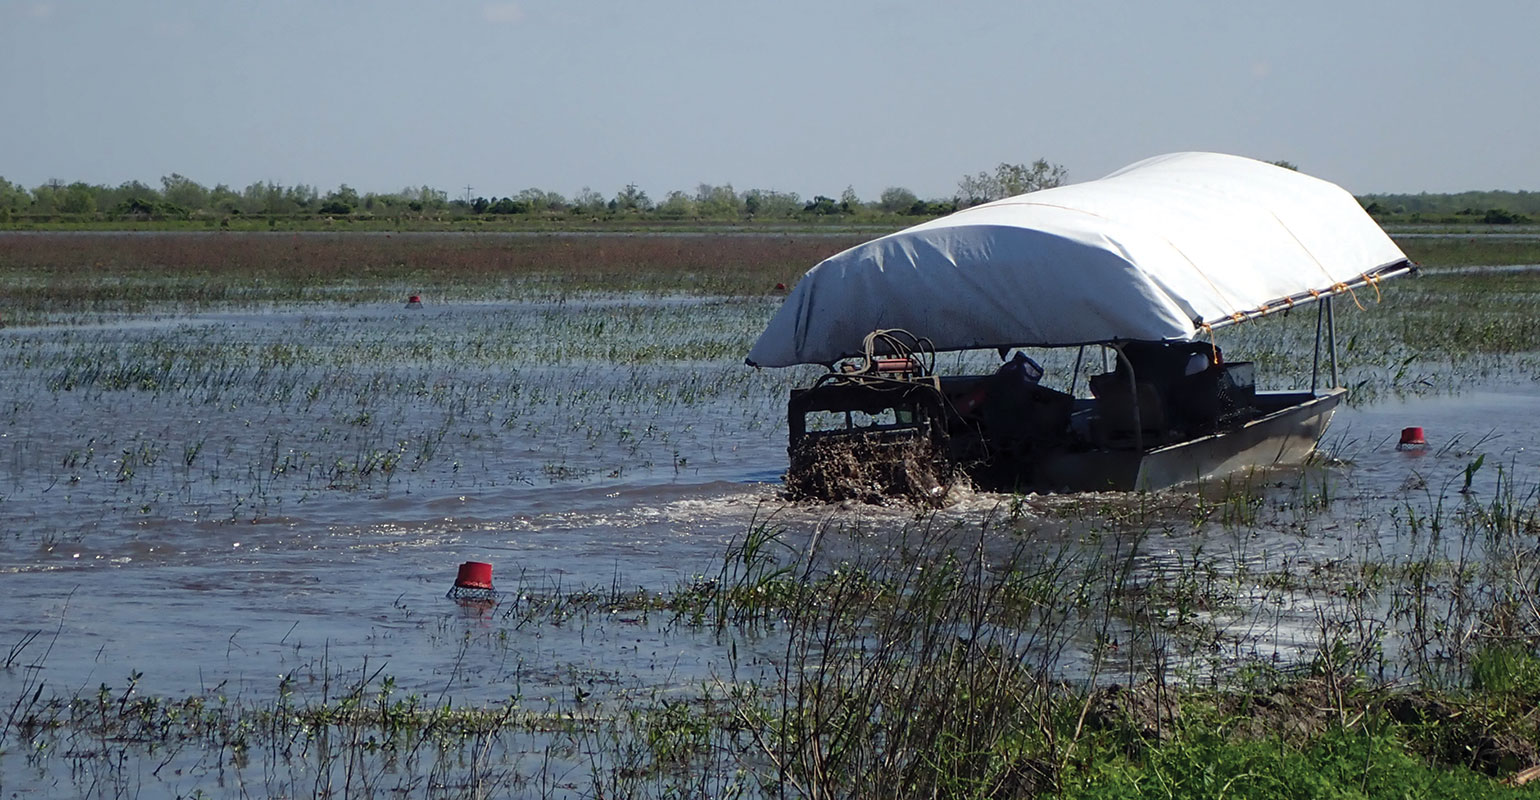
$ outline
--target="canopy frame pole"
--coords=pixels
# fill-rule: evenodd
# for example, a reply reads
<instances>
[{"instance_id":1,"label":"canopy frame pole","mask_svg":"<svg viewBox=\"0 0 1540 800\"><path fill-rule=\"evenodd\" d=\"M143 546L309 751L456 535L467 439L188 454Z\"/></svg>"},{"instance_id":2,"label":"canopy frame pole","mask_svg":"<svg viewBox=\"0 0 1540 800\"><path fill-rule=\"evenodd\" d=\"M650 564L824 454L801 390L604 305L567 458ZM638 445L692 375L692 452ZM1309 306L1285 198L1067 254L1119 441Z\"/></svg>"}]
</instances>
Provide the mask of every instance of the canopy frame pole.
<instances>
[{"instance_id":1,"label":"canopy frame pole","mask_svg":"<svg viewBox=\"0 0 1540 800\"><path fill-rule=\"evenodd\" d=\"M1078 349L1075 363L1069 388L1070 397L1074 397L1078 383L1078 378L1081 371L1085 352L1085 345L1081 345Z\"/></svg>"},{"instance_id":2,"label":"canopy frame pole","mask_svg":"<svg viewBox=\"0 0 1540 800\"><path fill-rule=\"evenodd\" d=\"M1114 342L1109 345L1116 353L1120 363L1127 366L1131 392L1136 452L1144 453L1142 417L1140 406L1137 378L1133 364L1127 357L1120 344Z\"/></svg>"},{"instance_id":3,"label":"canopy frame pole","mask_svg":"<svg viewBox=\"0 0 1540 800\"><path fill-rule=\"evenodd\" d=\"M1217 329L1255 319L1302 304L1314 302L1327 302L1332 296L1368 286L1375 285L1384 280L1406 274L1415 274L1416 268L1408 261L1401 261L1323 290L1311 290L1271 301L1251 311L1239 312L1209 321L1207 329Z\"/></svg>"},{"instance_id":4,"label":"canopy frame pole","mask_svg":"<svg viewBox=\"0 0 1540 800\"><path fill-rule=\"evenodd\" d=\"M1334 312L1332 297L1328 296L1325 301L1325 310L1329 334L1328 340L1332 386L1334 388L1341 386L1338 374L1338 366Z\"/></svg>"},{"instance_id":5,"label":"canopy frame pole","mask_svg":"<svg viewBox=\"0 0 1540 800\"><path fill-rule=\"evenodd\" d=\"M1310 389L1313 396L1318 390L1319 371L1325 308L1326 304L1324 302L1317 305L1318 312L1315 329L1314 352L1312 363L1312 375Z\"/></svg>"}]
</instances>

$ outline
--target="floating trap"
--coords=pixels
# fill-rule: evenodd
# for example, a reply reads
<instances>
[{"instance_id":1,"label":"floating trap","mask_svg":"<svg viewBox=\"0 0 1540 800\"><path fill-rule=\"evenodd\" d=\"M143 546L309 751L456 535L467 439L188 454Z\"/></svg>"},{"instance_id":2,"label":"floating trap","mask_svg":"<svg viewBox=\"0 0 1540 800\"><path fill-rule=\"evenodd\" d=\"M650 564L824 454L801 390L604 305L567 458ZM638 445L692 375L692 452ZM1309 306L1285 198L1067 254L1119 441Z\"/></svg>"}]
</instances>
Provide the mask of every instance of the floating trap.
<instances>
[{"instance_id":1,"label":"floating trap","mask_svg":"<svg viewBox=\"0 0 1540 800\"><path fill-rule=\"evenodd\" d=\"M492 584L492 565L488 563L469 561L461 564L454 584L445 597L458 601L483 602L496 601L497 593Z\"/></svg>"}]
</instances>

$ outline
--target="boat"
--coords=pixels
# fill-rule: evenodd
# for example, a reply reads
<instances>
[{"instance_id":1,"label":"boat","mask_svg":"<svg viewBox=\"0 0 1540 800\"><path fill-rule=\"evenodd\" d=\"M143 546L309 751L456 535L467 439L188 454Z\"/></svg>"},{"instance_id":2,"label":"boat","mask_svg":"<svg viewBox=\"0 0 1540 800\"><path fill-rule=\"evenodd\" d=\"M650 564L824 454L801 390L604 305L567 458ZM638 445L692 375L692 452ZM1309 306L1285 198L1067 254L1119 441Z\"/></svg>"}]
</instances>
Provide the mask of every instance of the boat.
<instances>
[{"instance_id":1,"label":"boat","mask_svg":"<svg viewBox=\"0 0 1540 800\"><path fill-rule=\"evenodd\" d=\"M1332 298L1379 290L1379 283L1416 268L1349 193L1333 183L1265 162L1227 154L1190 152L1151 157L1102 178L985 203L866 242L815 264L793 288L744 359L756 369L822 364L826 371L788 396L788 494L826 500L894 494L937 499L958 476L987 491L1034 492L1153 490L1257 467L1300 463L1312 453L1346 393L1338 381ZM1225 359L1214 332L1313 304L1316 312L1316 343L1309 389L1257 391L1253 363ZM1050 389L1026 349L1078 348L1070 387ZM1004 362L993 373L938 375L936 353L994 350ZM1088 350L1101 347L1107 370L1077 385ZM1331 385L1322 388L1323 344Z\"/></svg>"}]
</instances>

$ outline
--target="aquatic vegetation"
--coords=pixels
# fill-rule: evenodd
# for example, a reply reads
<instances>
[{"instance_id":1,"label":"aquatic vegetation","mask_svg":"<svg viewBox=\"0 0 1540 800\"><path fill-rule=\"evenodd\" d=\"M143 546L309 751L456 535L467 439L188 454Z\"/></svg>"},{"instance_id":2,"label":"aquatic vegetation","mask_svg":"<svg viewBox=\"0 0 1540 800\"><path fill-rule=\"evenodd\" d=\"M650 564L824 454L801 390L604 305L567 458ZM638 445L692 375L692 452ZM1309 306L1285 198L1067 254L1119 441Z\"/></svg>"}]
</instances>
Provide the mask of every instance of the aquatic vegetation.
<instances>
[{"instance_id":1,"label":"aquatic vegetation","mask_svg":"<svg viewBox=\"0 0 1540 800\"><path fill-rule=\"evenodd\" d=\"M1420 235L1414 231L1392 232L1392 236L1405 253L1415 262L1434 270L1449 267L1532 265L1540 264L1540 236L1531 231L1512 235L1446 234L1435 233Z\"/></svg>"},{"instance_id":2,"label":"aquatic vegetation","mask_svg":"<svg viewBox=\"0 0 1540 800\"><path fill-rule=\"evenodd\" d=\"M473 487L544 484L650 474L671 478L687 467L697 470L744 463L721 448L721 431L749 437L770 457L784 375L749 371L734 363L765 304L741 299L680 302L616 298L582 303L510 305L473 304L417 314L333 308L298 313L228 314L136 327L101 326L14 332L0 341L0 370L18 401L10 414L9 459L1 466L18 498L49 507L52 486L69 486L71 504L90 498L154 518L262 519L323 493L340 491L451 492Z\"/></svg>"},{"instance_id":3,"label":"aquatic vegetation","mask_svg":"<svg viewBox=\"0 0 1540 800\"><path fill-rule=\"evenodd\" d=\"M245 234L235 233L132 234L0 233L0 276L8 325L67 322L66 315L167 314L233 307L264 308L279 304L404 302L409 295L422 295L428 305L488 298L549 301L598 292L732 297L770 295L778 283L791 284L812 264L861 240L859 234L746 234L686 235L588 234Z\"/></svg>"},{"instance_id":4,"label":"aquatic vegetation","mask_svg":"<svg viewBox=\"0 0 1540 800\"><path fill-rule=\"evenodd\" d=\"M789 281L836 238L655 241L646 237L316 238L129 241L0 242L6 328L0 331L0 553L8 610L0 661L0 767L8 790L90 795L357 794L577 796L1130 795L1140 791L1265 793L1280 782L1373 793L1488 792L1540 758L1530 710L1539 702L1536 450L1519 399L1462 397L1424 453L1394 451L1400 418L1372 416L1389 399L1526 385L1536 373L1535 274L1436 271L1337 304L1342 376L1357 400L1317 461L1297 470L1248 473L1173 492L1050 497L953 493L942 507L798 504L780 498L786 392L808 374L745 369L740 357L778 302L771 279ZM1221 332L1224 352L1255 360L1283 386L1307 381L1316 315L1304 310ZM444 599L444 568L469 557L498 561L497 602L461 606ZM994 354L943 355L943 369L990 368ZM1070 382L1072 353L1044 360L1051 381ZM423 310L401 308L406 290L428 295Z\"/></svg>"},{"instance_id":5,"label":"aquatic vegetation","mask_svg":"<svg viewBox=\"0 0 1540 800\"><path fill-rule=\"evenodd\" d=\"M710 676L646 687L588 665L562 664L546 674L555 692L529 692L463 706L447 701L454 677L437 693L401 688L380 664L339 667L324 656L289 667L263 696L233 697L221 686L179 698L143 694L140 673L76 696L46 694L33 682L10 705L0 740L23 746L36 768L71 762L73 781L96 781L125 790L195 786L220 773L285 791L316 784L334 791L523 792L557 795L729 792L749 796L856 796L875 788L965 797L1054 793L1116 797L1154 783L1201 795L1218 784L1260 787L1314 773L1322 791L1345 783L1393 794L1411 785L1485 794L1540 755L1528 717L1540 687L1532 649L1540 640L1540 618L1533 616L1534 565L1503 555L1532 545L1535 529L1492 522L1535 518L1534 492L1498 493L1499 514L1426 506L1412 516L1420 544L1407 552L1343 563L1338 554L1360 550L1357 542L1279 558L1249 553L1245 535L1221 542L1289 511L1276 503L1296 488L1247 485L1220 491L1262 492L1258 518L1242 523L1171 498L1126 506L1115 523L1072 502L1033 511L1036 519L966 521L931 511L876 540L860 525L821 523L809 535L774 519L759 520L722 553L717 574L660 590L564 586L520 577L486 616L440 625L457 671L536 636L574 628L591 637L615 621L637 633L673 631L716 653ZM1172 550L1173 536L1199 536L1191 558ZM153 763L178 772L152 775L112 765ZM1387 768L1353 769L1372 751Z\"/></svg>"}]
</instances>

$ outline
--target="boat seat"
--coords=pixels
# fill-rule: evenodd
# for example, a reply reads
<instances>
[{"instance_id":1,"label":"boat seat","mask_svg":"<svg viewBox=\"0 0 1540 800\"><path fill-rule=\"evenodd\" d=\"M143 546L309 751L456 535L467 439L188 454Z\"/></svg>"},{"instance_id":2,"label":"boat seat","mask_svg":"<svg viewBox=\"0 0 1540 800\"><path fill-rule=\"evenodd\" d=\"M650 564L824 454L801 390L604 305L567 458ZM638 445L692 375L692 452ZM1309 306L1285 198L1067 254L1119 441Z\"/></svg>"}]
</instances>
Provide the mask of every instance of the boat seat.
<instances>
[{"instance_id":1,"label":"boat seat","mask_svg":"<svg viewBox=\"0 0 1540 800\"><path fill-rule=\"evenodd\" d=\"M1126 376L1110 373L1090 377L1090 387L1097 401L1098 414L1093 418L1091 430L1093 441L1102 446L1130 445L1137 437L1136 425L1142 427L1143 439L1146 446L1164 441L1169 427L1167 410L1160 389L1152 382L1140 381L1136 384L1138 413L1136 422L1134 393L1130 389Z\"/></svg>"},{"instance_id":2,"label":"boat seat","mask_svg":"<svg viewBox=\"0 0 1540 800\"><path fill-rule=\"evenodd\" d=\"M998 444L1026 445L1052 443L1063 439L1067 434L1073 402L1070 395L1039 385L997 380L989 384L987 400L983 405L983 419L990 436Z\"/></svg>"},{"instance_id":3,"label":"boat seat","mask_svg":"<svg viewBox=\"0 0 1540 800\"><path fill-rule=\"evenodd\" d=\"M1243 419L1254 413L1255 397L1254 370L1251 362L1233 362L1216 366L1185 378L1173 385L1170 397L1172 423L1190 434L1207 433L1232 422Z\"/></svg>"}]
</instances>

